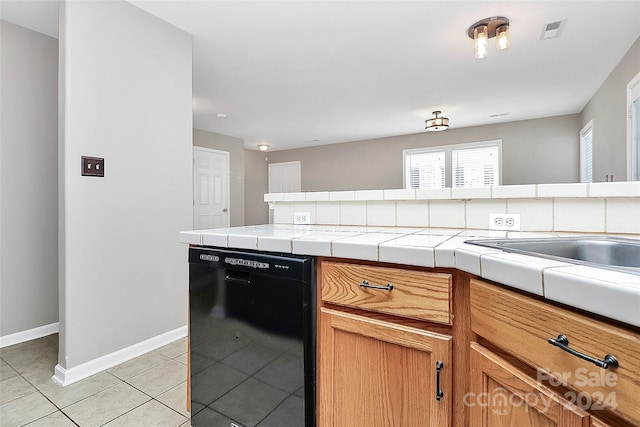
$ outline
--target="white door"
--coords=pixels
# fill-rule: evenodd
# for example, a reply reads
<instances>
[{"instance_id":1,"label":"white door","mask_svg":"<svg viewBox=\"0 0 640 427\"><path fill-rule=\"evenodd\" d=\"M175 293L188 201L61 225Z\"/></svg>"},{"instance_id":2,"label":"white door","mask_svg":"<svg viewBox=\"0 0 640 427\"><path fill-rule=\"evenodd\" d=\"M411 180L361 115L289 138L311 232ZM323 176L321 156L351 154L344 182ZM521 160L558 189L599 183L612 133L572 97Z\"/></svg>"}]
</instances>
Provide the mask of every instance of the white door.
<instances>
[{"instance_id":1,"label":"white door","mask_svg":"<svg viewBox=\"0 0 640 427\"><path fill-rule=\"evenodd\" d=\"M301 165L299 161L295 161L293 162L277 163L269 164L269 192L272 193L297 192L301 192Z\"/></svg>"},{"instance_id":2,"label":"white door","mask_svg":"<svg viewBox=\"0 0 640 427\"><path fill-rule=\"evenodd\" d=\"M230 222L229 211L229 153L221 151L197 147L193 147L193 156L194 229L204 229L228 227Z\"/></svg>"}]
</instances>

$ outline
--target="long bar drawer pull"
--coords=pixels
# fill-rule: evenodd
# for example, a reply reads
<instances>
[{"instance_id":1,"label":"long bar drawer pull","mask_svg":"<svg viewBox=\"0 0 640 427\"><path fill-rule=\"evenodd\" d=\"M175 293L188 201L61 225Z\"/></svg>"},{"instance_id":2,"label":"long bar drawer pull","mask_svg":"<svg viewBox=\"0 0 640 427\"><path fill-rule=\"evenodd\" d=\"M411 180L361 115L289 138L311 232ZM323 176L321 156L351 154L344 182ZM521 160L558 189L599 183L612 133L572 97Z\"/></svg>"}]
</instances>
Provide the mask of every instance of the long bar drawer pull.
<instances>
[{"instance_id":1,"label":"long bar drawer pull","mask_svg":"<svg viewBox=\"0 0 640 427\"><path fill-rule=\"evenodd\" d=\"M569 342L568 338L564 335L560 333L556 339L548 338L548 342L553 345L575 356L592 363L601 368L606 369L615 369L619 367L619 364L617 360L613 355L608 354L604 357L604 361L585 354L579 352L569 347Z\"/></svg>"},{"instance_id":2,"label":"long bar drawer pull","mask_svg":"<svg viewBox=\"0 0 640 427\"><path fill-rule=\"evenodd\" d=\"M441 370L442 370L444 366L443 362L438 360L435 365L436 367L436 400L439 401L444 397L444 393L441 389L440 379L441 375Z\"/></svg>"},{"instance_id":3,"label":"long bar drawer pull","mask_svg":"<svg viewBox=\"0 0 640 427\"><path fill-rule=\"evenodd\" d=\"M225 281L235 283L249 285L251 284L251 280L248 278L241 277L237 277L230 275L226 275L225 277Z\"/></svg>"},{"instance_id":4,"label":"long bar drawer pull","mask_svg":"<svg viewBox=\"0 0 640 427\"><path fill-rule=\"evenodd\" d=\"M390 291L393 290L393 284L389 283L387 285L383 286L371 285L367 280L363 280L361 284L359 286L373 289L386 290Z\"/></svg>"}]
</instances>

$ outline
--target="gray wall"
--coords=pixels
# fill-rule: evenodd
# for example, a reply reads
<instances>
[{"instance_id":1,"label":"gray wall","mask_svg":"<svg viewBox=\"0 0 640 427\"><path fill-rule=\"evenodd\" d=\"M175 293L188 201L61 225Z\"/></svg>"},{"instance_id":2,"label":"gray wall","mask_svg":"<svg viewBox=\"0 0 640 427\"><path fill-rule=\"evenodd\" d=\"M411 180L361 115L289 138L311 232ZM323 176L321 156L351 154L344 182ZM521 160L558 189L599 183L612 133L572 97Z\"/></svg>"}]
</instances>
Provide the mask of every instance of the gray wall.
<instances>
[{"instance_id":1,"label":"gray wall","mask_svg":"<svg viewBox=\"0 0 640 427\"><path fill-rule=\"evenodd\" d=\"M640 39L639 37L583 110L581 116L581 128L590 120L594 120L593 139L593 182L600 182L605 180L605 175L614 175L615 181L627 181L627 157L626 153L627 139L626 85L640 72Z\"/></svg>"},{"instance_id":2,"label":"gray wall","mask_svg":"<svg viewBox=\"0 0 640 427\"><path fill-rule=\"evenodd\" d=\"M242 226L244 222L245 212L244 206L245 200L245 172L245 160L244 140L242 139L198 129L193 129L193 146L215 149L229 153L230 163L229 177L230 183L230 226Z\"/></svg>"},{"instance_id":3,"label":"gray wall","mask_svg":"<svg viewBox=\"0 0 640 427\"><path fill-rule=\"evenodd\" d=\"M67 370L157 336L186 326L188 305L186 246L178 242L178 232L192 226L192 41L189 35L126 2L70 2L60 2L60 77L60 191L60 344L59 365ZM105 157L105 178L80 177L80 159L82 155Z\"/></svg>"},{"instance_id":4,"label":"gray wall","mask_svg":"<svg viewBox=\"0 0 640 427\"><path fill-rule=\"evenodd\" d=\"M58 322L57 187L57 91L58 63L57 40L5 21L0 21L1 56L0 85L1 98L0 195L0 337Z\"/></svg>"},{"instance_id":5,"label":"gray wall","mask_svg":"<svg viewBox=\"0 0 640 427\"><path fill-rule=\"evenodd\" d=\"M265 224L269 222L268 205L262 201L264 194L268 192L268 164L265 158L268 158L269 154L254 150L245 150L245 214L245 225Z\"/></svg>"},{"instance_id":6,"label":"gray wall","mask_svg":"<svg viewBox=\"0 0 640 427\"><path fill-rule=\"evenodd\" d=\"M579 181L579 114L491 125L448 130L444 132L416 134L290 150L276 151L269 154L269 163L292 161L297 160L301 161L303 191L357 190L368 189L390 189L403 187L403 161L402 150L407 149L501 139L503 154L502 166L503 176L502 185L518 184L575 182Z\"/></svg>"},{"instance_id":7,"label":"gray wall","mask_svg":"<svg viewBox=\"0 0 640 427\"><path fill-rule=\"evenodd\" d=\"M617 181L627 180L626 137L626 85L640 70L640 37L632 46L580 114L451 130L439 133L425 133L299 149L278 151L269 154L270 163L300 160L302 164L302 191L401 188L403 184L402 169L402 150L407 149L497 139L503 139L503 184L556 183L579 181L579 131L589 120L594 119L594 181L604 181L605 175L614 175ZM264 208L263 197L249 197L248 192L244 207L249 211ZM258 173L266 178L267 172L247 169L247 182L259 179L248 175Z\"/></svg>"}]
</instances>

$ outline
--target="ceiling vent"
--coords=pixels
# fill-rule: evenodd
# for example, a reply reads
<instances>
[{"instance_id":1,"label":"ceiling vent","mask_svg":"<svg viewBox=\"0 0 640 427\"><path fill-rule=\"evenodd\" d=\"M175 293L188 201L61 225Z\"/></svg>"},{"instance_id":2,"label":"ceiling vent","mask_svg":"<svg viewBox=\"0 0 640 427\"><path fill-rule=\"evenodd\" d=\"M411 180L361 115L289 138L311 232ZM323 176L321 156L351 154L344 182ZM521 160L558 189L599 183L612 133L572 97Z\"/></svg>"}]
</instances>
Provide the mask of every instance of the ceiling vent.
<instances>
[{"instance_id":1,"label":"ceiling vent","mask_svg":"<svg viewBox=\"0 0 640 427\"><path fill-rule=\"evenodd\" d=\"M540 39L542 40L554 38L559 37L565 24L565 19L559 19L561 20L556 20L544 23L543 26L541 35Z\"/></svg>"}]
</instances>

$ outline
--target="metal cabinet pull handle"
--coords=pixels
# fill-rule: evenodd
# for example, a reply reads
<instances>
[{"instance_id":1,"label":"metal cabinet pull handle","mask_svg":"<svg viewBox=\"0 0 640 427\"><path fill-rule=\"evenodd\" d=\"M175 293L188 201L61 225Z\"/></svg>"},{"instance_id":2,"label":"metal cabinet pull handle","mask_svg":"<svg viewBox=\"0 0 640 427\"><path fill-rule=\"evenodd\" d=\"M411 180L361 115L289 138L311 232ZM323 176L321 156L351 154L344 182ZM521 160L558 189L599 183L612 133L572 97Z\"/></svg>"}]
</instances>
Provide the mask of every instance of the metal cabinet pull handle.
<instances>
[{"instance_id":1,"label":"metal cabinet pull handle","mask_svg":"<svg viewBox=\"0 0 640 427\"><path fill-rule=\"evenodd\" d=\"M548 338L548 342L553 345L575 356L592 363L601 368L606 369L615 369L619 367L619 364L617 360L613 355L609 354L606 355L603 360L598 359L588 355L586 355L568 347L569 343L568 338L564 335L560 333L556 339Z\"/></svg>"},{"instance_id":2,"label":"metal cabinet pull handle","mask_svg":"<svg viewBox=\"0 0 640 427\"><path fill-rule=\"evenodd\" d=\"M363 280L360 284L359 286L373 289L386 290L390 291L393 290L393 284L389 283L388 284L384 286L370 285L368 281L367 280Z\"/></svg>"},{"instance_id":3,"label":"metal cabinet pull handle","mask_svg":"<svg viewBox=\"0 0 640 427\"><path fill-rule=\"evenodd\" d=\"M436 365L435 363L436 369L436 401L440 401L443 397L445 393L441 390L440 379L441 375L441 371L444 367L444 363L441 361L436 361Z\"/></svg>"},{"instance_id":4,"label":"metal cabinet pull handle","mask_svg":"<svg viewBox=\"0 0 640 427\"><path fill-rule=\"evenodd\" d=\"M229 282L242 284L249 285L251 284L251 279L242 277L235 277L231 275L226 275L225 277L225 281Z\"/></svg>"}]
</instances>

